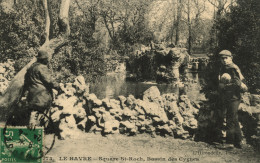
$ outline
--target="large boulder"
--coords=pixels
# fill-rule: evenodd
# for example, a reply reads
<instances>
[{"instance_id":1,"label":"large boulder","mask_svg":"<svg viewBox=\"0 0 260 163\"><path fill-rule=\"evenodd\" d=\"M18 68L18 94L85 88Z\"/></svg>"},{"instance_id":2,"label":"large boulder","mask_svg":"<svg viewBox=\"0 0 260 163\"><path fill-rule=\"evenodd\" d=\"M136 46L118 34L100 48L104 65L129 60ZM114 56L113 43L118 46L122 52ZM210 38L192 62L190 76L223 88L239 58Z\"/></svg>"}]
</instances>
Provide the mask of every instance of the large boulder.
<instances>
[{"instance_id":1,"label":"large boulder","mask_svg":"<svg viewBox=\"0 0 260 163\"><path fill-rule=\"evenodd\" d=\"M60 115L63 113L61 112L63 111L59 110L55 112L51 115L50 119L51 118L54 123L60 121Z\"/></svg>"},{"instance_id":2,"label":"large boulder","mask_svg":"<svg viewBox=\"0 0 260 163\"><path fill-rule=\"evenodd\" d=\"M166 123L168 120L168 118L164 110L164 108L160 107L160 105L156 103L152 102L146 102L145 106L144 104L144 109L146 113L147 114L153 117L158 117L160 122Z\"/></svg>"},{"instance_id":3,"label":"large boulder","mask_svg":"<svg viewBox=\"0 0 260 163\"><path fill-rule=\"evenodd\" d=\"M249 92L247 92L243 94L241 99L241 103L242 103L249 106L250 105L250 101L251 95Z\"/></svg>"},{"instance_id":4,"label":"large boulder","mask_svg":"<svg viewBox=\"0 0 260 163\"><path fill-rule=\"evenodd\" d=\"M137 132L137 125L136 127L135 123L131 123L130 121L122 121L120 122L120 126L121 130L120 128L121 133L123 133L136 134Z\"/></svg>"},{"instance_id":5,"label":"large boulder","mask_svg":"<svg viewBox=\"0 0 260 163\"><path fill-rule=\"evenodd\" d=\"M91 113L92 112L92 108L97 107L103 106L102 105L102 100L98 99L95 94L91 93L93 94L84 94L84 96L86 100L87 107L88 113Z\"/></svg>"},{"instance_id":6,"label":"large boulder","mask_svg":"<svg viewBox=\"0 0 260 163\"><path fill-rule=\"evenodd\" d=\"M143 101L148 102L152 102L161 103L162 101L162 100L159 89L155 86L152 86L143 93Z\"/></svg>"},{"instance_id":7,"label":"large boulder","mask_svg":"<svg viewBox=\"0 0 260 163\"><path fill-rule=\"evenodd\" d=\"M118 98L120 102L121 107L124 107L125 106L126 98L127 97L122 96L118 96Z\"/></svg>"}]
</instances>

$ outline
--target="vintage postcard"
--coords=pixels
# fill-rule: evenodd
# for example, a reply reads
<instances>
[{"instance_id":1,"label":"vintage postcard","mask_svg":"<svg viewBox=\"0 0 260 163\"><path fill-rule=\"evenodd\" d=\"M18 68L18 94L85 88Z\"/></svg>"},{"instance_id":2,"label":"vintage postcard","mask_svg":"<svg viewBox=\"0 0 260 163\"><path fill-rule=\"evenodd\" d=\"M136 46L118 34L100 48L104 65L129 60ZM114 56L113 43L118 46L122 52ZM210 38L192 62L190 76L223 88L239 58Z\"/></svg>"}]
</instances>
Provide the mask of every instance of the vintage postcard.
<instances>
[{"instance_id":1,"label":"vintage postcard","mask_svg":"<svg viewBox=\"0 0 260 163\"><path fill-rule=\"evenodd\" d=\"M100 163L245 163L260 163L260 71L259 52L260 33L259 0L57 0L0 0L0 163L23 162L40 163L79 163L83 162Z\"/></svg>"}]
</instances>

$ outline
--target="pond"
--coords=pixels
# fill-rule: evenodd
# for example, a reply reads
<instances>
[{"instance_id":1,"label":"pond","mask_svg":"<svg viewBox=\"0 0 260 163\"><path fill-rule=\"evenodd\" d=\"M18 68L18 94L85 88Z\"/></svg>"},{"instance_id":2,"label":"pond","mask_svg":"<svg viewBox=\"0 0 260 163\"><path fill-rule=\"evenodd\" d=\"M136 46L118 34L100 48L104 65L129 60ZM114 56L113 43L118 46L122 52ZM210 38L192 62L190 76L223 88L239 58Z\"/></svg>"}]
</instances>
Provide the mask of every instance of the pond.
<instances>
[{"instance_id":1,"label":"pond","mask_svg":"<svg viewBox=\"0 0 260 163\"><path fill-rule=\"evenodd\" d=\"M112 99L112 98L116 99L119 95L127 96L131 94L135 96L137 98L141 98L144 91L151 87L152 86L157 86L161 93L161 94L170 93L180 94L183 91L177 87L176 84L158 84L155 82L139 82L127 81L126 78L126 73L110 73L105 76L101 77L99 80L94 83L90 84L90 93L94 93L99 99L108 98ZM187 94L191 100L195 100L196 101L204 98L202 94L200 92L201 88L200 84L201 80L201 74L197 73L188 73L188 78L192 80L188 85L186 89L187 90Z\"/></svg>"},{"instance_id":2,"label":"pond","mask_svg":"<svg viewBox=\"0 0 260 163\"><path fill-rule=\"evenodd\" d=\"M158 84L154 82L139 82L127 81L126 78L126 73L110 73L105 76L101 77L99 80L94 83L90 84L90 93L94 93L100 99L108 98L113 99L111 98L116 99L120 95L127 96L131 94L135 96L137 98L142 98L142 96L143 92L152 86L157 86L161 93L162 94L169 93L173 93L178 94L182 91L174 84ZM188 78L193 80L188 85L187 90L187 94L191 100L195 101L200 100L205 98L203 94L199 92L201 88L200 83L202 78L200 73L188 73ZM1 123L3 113L0 112L0 121Z\"/></svg>"}]
</instances>

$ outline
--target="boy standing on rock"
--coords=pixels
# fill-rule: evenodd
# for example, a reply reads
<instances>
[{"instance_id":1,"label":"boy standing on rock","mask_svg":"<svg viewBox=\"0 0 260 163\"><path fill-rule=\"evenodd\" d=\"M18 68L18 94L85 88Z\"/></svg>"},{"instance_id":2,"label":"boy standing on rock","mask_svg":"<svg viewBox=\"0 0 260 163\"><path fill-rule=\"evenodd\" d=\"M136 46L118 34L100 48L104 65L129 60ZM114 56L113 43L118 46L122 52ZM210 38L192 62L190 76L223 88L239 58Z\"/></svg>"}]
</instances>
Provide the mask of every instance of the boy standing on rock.
<instances>
[{"instance_id":1,"label":"boy standing on rock","mask_svg":"<svg viewBox=\"0 0 260 163\"><path fill-rule=\"evenodd\" d=\"M246 87L242 81L244 78L238 66L233 63L232 59L232 55L230 51L226 50L222 50L219 54L219 55L221 62L221 67L219 73L219 93L222 105L222 106L226 112L226 126L227 130L226 139L226 147L229 148L235 147L238 148L242 148L241 143L242 138L241 131L238 120L238 108L240 103L241 97L241 90L246 91Z\"/></svg>"}]
</instances>

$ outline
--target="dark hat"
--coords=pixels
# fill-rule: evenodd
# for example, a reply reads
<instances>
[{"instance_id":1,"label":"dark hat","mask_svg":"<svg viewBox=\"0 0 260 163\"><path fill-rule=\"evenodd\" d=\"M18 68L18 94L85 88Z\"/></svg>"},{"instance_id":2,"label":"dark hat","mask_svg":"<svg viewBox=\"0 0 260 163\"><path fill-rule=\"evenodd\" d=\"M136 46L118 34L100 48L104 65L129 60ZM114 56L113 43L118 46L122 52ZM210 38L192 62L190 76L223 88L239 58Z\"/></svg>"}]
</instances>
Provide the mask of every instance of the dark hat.
<instances>
[{"instance_id":1,"label":"dark hat","mask_svg":"<svg viewBox=\"0 0 260 163\"><path fill-rule=\"evenodd\" d=\"M232 53L230 51L226 50L222 50L219 54L220 58L222 56L227 56L231 57L232 55Z\"/></svg>"},{"instance_id":2,"label":"dark hat","mask_svg":"<svg viewBox=\"0 0 260 163\"><path fill-rule=\"evenodd\" d=\"M47 52L48 51L42 50L41 49L38 53L38 54L37 58L40 59L47 59L49 56Z\"/></svg>"}]
</instances>

